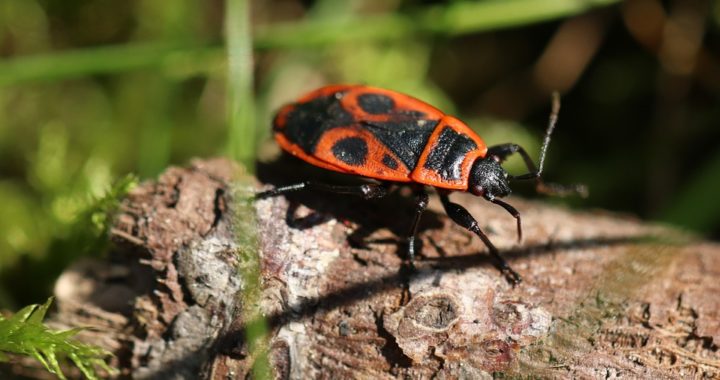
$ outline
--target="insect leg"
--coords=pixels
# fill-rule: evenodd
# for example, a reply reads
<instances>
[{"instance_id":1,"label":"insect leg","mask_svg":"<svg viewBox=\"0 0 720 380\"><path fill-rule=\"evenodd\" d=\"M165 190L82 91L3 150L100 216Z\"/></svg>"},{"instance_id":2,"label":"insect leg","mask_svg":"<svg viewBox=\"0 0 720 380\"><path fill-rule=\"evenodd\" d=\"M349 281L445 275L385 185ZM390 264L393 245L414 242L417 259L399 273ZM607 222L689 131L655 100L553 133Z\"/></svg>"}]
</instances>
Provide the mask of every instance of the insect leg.
<instances>
[{"instance_id":1,"label":"insect leg","mask_svg":"<svg viewBox=\"0 0 720 380\"><path fill-rule=\"evenodd\" d=\"M496 261L497 266L511 284L515 285L521 283L521 278L519 274L512 269L500 255L498 250L480 228L477 222L464 207L449 200L448 194L441 193L440 198L446 212L451 219L456 223L477 235L484 243L488 248L491 255Z\"/></svg>"},{"instance_id":2,"label":"insect leg","mask_svg":"<svg viewBox=\"0 0 720 380\"><path fill-rule=\"evenodd\" d=\"M540 175L534 163L529 155L524 148L517 144L513 143L507 143L489 147L487 153L488 156L496 156L501 162L505 161L507 157L515 153L519 153L522 157L529 172L529 173L522 176L516 176L513 178L520 179L520 177L536 178Z\"/></svg>"},{"instance_id":3,"label":"insect leg","mask_svg":"<svg viewBox=\"0 0 720 380\"><path fill-rule=\"evenodd\" d=\"M511 154L518 153L521 155L529 172L525 174L516 176L509 176L514 180L530 180L534 179L536 182L536 190L540 193L564 197L565 196L577 194L585 198L588 192L586 186L580 184L564 185L544 182L541 177L542 169L538 170L531 158L524 148L515 143L508 143L506 144L496 145L488 148L488 156L496 156L501 162L507 159Z\"/></svg>"},{"instance_id":4,"label":"insect leg","mask_svg":"<svg viewBox=\"0 0 720 380\"><path fill-rule=\"evenodd\" d=\"M560 107L560 95L555 91L552 101L552 110L550 114L546 131L541 149L539 166L537 167L524 149L520 146L516 144L505 144L489 147L488 151L488 155L497 157L502 162L510 155L517 152L522 156L529 173L518 176L510 176L511 179L520 180L536 179L536 190L541 193L559 196L565 196L574 194L578 194L583 197L587 197L587 188L583 185L571 185L567 186L556 184L545 183L541 177L543 171L545 158L551 138L552 133L557 123Z\"/></svg>"},{"instance_id":5,"label":"insect leg","mask_svg":"<svg viewBox=\"0 0 720 380\"><path fill-rule=\"evenodd\" d=\"M428 195L423 188L416 193L416 198L415 211L410 229L407 236L408 252L408 258L411 266L413 264L415 256L415 248L416 236L417 230L421 216L427 207L429 200Z\"/></svg>"},{"instance_id":6,"label":"insect leg","mask_svg":"<svg viewBox=\"0 0 720 380\"><path fill-rule=\"evenodd\" d=\"M558 92L553 93L552 110L548 120L548 124L543 141L540 155L539 168L536 168L534 164L525 150L517 144L506 144L498 146L499 153L506 156L517 151L521 154L530 173L527 174L527 179L538 178L538 184L542 183L539 179L543 171L545 158L551 138L552 133L557 123L560 107L560 97Z\"/></svg>"},{"instance_id":7,"label":"insect leg","mask_svg":"<svg viewBox=\"0 0 720 380\"><path fill-rule=\"evenodd\" d=\"M269 190L257 193L254 199L263 199L271 197L279 196L284 194L302 190L314 190L341 194L345 194L359 196L365 199L374 199L384 197L388 192L388 186L384 184L343 185L333 185L308 181L295 184L279 187Z\"/></svg>"},{"instance_id":8,"label":"insect leg","mask_svg":"<svg viewBox=\"0 0 720 380\"><path fill-rule=\"evenodd\" d=\"M494 198L485 198L489 201L502 207L516 219L517 224L518 242L522 241L522 226L520 213L511 205L499 199L492 197Z\"/></svg>"}]
</instances>

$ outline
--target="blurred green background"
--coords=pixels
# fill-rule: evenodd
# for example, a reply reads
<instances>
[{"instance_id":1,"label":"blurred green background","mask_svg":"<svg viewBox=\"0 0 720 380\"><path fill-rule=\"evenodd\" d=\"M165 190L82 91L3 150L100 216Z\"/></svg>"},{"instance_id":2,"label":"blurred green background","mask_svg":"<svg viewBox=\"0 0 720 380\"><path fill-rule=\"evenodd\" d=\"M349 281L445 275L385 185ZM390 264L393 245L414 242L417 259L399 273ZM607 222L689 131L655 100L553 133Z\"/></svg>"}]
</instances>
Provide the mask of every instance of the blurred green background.
<instances>
[{"instance_id":1,"label":"blurred green background","mask_svg":"<svg viewBox=\"0 0 720 380\"><path fill-rule=\"evenodd\" d=\"M209 1L183 0L0 0L0 309L44 301L57 274L73 259L96 252L93 208L114 182L131 172L143 179L154 177L168 165L188 163L189 158L229 154L250 164L257 153L265 161L278 152L267 136L273 109L322 84L342 82L365 83L410 93L464 119L490 144L514 141L526 146L536 155L549 111L551 91L563 93L563 108L547 161L546 179L556 182L580 182L590 186L590 198L563 201L581 209L600 208L634 214L646 219L671 223L713 238L720 236L720 77L720 1L703 0L635 0L622 3L610 0L504 0L470 1L378 0L352 1L322 0ZM521 171L516 160L509 170Z\"/></svg>"}]
</instances>

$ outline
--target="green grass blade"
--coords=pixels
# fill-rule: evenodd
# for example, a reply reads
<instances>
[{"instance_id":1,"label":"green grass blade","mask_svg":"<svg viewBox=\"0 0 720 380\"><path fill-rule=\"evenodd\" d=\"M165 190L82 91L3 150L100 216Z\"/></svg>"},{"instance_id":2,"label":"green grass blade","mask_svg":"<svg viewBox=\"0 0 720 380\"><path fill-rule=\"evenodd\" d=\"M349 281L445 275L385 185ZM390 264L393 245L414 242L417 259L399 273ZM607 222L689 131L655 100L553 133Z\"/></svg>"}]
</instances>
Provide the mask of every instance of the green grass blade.
<instances>
[{"instance_id":1,"label":"green grass blade","mask_svg":"<svg viewBox=\"0 0 720 380\"><path fill-rule=\"evenodd\" d=\"M449 34L454 35L509 28L571 16L587 11L592 8L610 5L619 1L617 0L490 0L492 1L466 2L455 2L445 9L437 11L437 23L430 23L439 31L445 31ZM431 11L426 15L432 15Z\"/></svg>"},{"instance_id":2,"label":"green grass blade","mask_svg":"<svg viewBox=\"0 0 720 380\"><path fill-rule=\"evenodd\" d=\"M228 75L229 141L228 150L232 158L241 162L251 169L254 165L256 132L254 115L252 39L250 32L250 13L248 0L227 0L225 24L227 36Z\"/></svg>"},{"instance_id":3,"label":"green grass blade","mask_svg":"<svg viewBox=\"0 0 720 380\"><path fill-rule=\"evenodd\" d=\"M419 33L430 33L444 35L458 35L519 26L575 15L597 7L607 6L619 2L617 0L493 0L476 2L468 1L454 2L450 5L421 8L413 12L373 15L336 20L330 19L311 19L289 23L279 23L258 27L252 45L255 49L305 48L315 47L360 40L372 41L394 39L415 36ZM60 80L96 74L108 74L148 68L165 68L181 66L212 67L214 63L222 59L223 48L212 43L201 46L175 43L139 43L119 46L112 46L13 58L0 63L0 87L30 81L45 81ZM228 25L228 41L232 50L240 52L249 50L250 45L249 34L243 34L242 30L249 30L249 23L239 21ZM238 6L232 5L238 0L228 1L227 19L236 19ZM235 66L239 76L245 75L241 66Z\"/></svg>"},{"instance_id":4,"label":"green grass blade","mask_svg":"<svg viewBox=\"0 0 720 380\"><path fill-rule=\"evenodd\" d=\"M0 86L4 86L31 81L47 81L62 80L96 74L108 74L148 68L160 68L168 66L189 65L204 66L218 59L221 55L221 48L210 46L191 46L187 44L167 43L135 43L124 45L100 47L27 56L22 56L0 62Z\"/></svg>"},{"instance_id":5,"label":"green grass blade","mask_svg":"<svg viewBox=\"0 0 720 380\"><path fill-rule=\"evenodd\" d=\"M232 157L241 162L249 169L254 168L256 132L254 112L253 81L253 48L250 30L250 7L249 0L226 0L226 22L228 65L228 99L230 135L228 149ZM236 227L242 254L248 255L247 265L242 268L242 276L247 283L243 296L247 305L258 305L261 291L260 268L254 226L253 210L241 209L238 213L252 220L249 224L238 223ZM253 378L260 379L268 379L272 378L265 345L268 332L266 321L255 307L248 307L245 311L251 321L245 328L248 347L254 362L252 370ZM240 209L244 206L239 204Z\"/></svg>"}]
</instances>

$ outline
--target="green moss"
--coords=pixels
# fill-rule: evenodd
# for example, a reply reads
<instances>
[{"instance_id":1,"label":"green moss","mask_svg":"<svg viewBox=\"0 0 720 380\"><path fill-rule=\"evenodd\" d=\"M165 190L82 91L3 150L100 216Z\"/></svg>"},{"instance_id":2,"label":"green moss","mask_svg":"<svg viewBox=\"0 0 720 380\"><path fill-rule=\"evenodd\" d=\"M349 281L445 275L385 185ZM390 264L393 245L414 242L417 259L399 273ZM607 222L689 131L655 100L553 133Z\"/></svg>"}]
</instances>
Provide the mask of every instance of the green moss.
<instances>
[{"instance_id":1,"label":"green moss","mask_svg":"<svg viewBox=\"0 0 720 380\"><path fill-rule=\"evenodd\" d=\"M41 305L31 305L22 309L9 318L5 318L0 315L0 354L14 354L30 356L41 362L46 369L60 378L65 380L65 376L60 367L60 363L67 359L79 369L87 379L99 379L98 368L108 374L118 372L106 363L106 359L113 354L102 348L78 342L73 337L83 329L78 328L69 330L59 331L51 330L42 323L45 316L52 302L52 297ZM8 355L1 355L0 359L8 360Z\"/></svg>"}]
</instances>

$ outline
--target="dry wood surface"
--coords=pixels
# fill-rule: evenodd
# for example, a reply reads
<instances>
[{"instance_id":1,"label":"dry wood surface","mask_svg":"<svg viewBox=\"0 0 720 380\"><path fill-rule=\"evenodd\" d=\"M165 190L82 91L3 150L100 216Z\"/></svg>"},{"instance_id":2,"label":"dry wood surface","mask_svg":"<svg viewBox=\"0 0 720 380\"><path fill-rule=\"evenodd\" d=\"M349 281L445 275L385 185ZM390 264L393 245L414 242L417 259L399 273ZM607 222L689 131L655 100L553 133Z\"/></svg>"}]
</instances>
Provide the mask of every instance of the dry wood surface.
<instances>
[{"instance_id":1,"label":"dry wood surface","mask_svg":"<svg viewBox=\"0 0 720 380\"><path fill-rule=\"evenodd\" d=\"M422 253L413 272L404 264L402 239L409 225L413 201L400 190L385 199L373 201L319 193L302 193L254 202L247 201L250 191L269 184L236 181L239 169L227 160L196 160L187 168L170 168L156 181L144 183L127 196L112 232L114 247L106 259L80 261L63 273L55 288L59 309L52 319L54 326L95 326L81 336L114 352L123 377L145 379L245 378L265 351L275 378L370 378L466 379L525 376L545 378L720 378L720 245L690 238L671 229L599 210L579 211L514 197L508 199L523 215L524 239L517 243L514 220L503 209L466 194L453 194L453 199L467 207L525 281L513 288L493 266L481 241L447 219L434 196L418 230ZM269 335L253 348L246 345L246 327L254 322L252 310L262 313ZM288 166L259 168L263 183L291 183ZM259 268L261 289L252 297L252 267Z\"/></svg>"}]
</instances>

